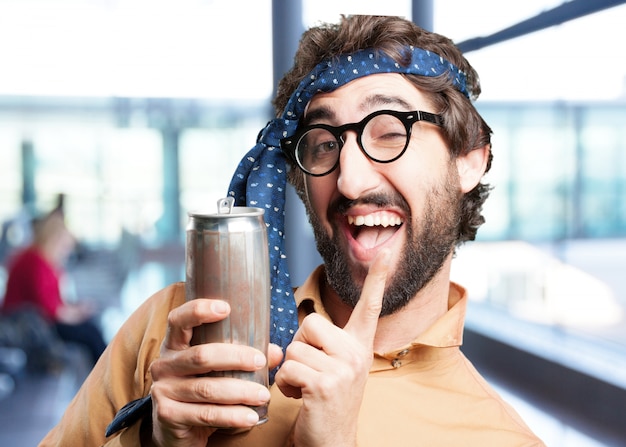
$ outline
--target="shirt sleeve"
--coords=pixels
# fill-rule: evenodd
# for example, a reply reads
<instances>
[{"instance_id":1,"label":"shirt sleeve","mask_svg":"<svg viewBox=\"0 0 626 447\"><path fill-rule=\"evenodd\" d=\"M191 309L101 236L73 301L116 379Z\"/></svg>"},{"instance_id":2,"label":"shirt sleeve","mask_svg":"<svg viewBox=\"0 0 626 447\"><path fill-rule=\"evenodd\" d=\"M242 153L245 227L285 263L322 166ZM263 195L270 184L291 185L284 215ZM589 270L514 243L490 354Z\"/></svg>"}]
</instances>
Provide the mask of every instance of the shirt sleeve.
<instances>
[{"instance_id":1,"label":"shirt sleeve","mask_svg":"<svg viewBox=\"0 0 626 447\"><path fill-rule=\"evenodd\" d=\"M119 409L129 402L149 394L152 382L149 372L150 363L158 357L161 343L165 333L169 311L184 302L184 284L177 283L158 292L141 305L128 319L111 342L66 410L59 424L51 430L38 446L43 447L76 445L93 446L139 446L139 423L109 438L105 438L105 430Z\"/></svg>"}]
</instances>

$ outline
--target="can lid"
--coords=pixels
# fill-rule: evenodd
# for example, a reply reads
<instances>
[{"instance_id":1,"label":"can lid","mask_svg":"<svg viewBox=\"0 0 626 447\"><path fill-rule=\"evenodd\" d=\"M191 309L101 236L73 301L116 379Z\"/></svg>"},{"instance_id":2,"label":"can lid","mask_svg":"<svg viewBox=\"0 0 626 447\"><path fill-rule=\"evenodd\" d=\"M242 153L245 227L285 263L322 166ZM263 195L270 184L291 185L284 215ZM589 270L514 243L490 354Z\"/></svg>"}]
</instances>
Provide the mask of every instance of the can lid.
<instances>
[{"instance_id":1,"label":"can lid","mask_svg":"<svg viewBox=\"0 0 626 447\"><path fill-rule=\"evenodd\" d=\"M188 211L188 215L192 217L207 217L218 218L222 217L226 218L231 217L254 216L259 216L264 214L264 209L255 207L238 207L234 206L234 197L226 197L218 200L217 205L217 213L201 210Z\"/></svg>"}]
</instances>

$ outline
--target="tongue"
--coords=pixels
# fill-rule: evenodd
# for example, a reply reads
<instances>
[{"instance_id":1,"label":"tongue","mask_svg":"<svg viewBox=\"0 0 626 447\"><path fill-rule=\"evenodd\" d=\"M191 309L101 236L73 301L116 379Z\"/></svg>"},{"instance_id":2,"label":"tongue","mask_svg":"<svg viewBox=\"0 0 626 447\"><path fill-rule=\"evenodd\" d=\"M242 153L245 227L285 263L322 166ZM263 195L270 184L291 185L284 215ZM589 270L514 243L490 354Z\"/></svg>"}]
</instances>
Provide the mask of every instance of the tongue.
<instances>
[{"instance_id":1,"label":"tongue","mask_svg":"<svg viewBox=\"0 0 626 447\"><path fill-rule=\"evenodd\" d=\"M366 226L362 226L359 231L355 238L359 243L366 248L372 248L383 243L387 240L394 234L398 227L389 227L385 228L380 226L376 226L370 227Z\"/></svg>"}]
</instances>

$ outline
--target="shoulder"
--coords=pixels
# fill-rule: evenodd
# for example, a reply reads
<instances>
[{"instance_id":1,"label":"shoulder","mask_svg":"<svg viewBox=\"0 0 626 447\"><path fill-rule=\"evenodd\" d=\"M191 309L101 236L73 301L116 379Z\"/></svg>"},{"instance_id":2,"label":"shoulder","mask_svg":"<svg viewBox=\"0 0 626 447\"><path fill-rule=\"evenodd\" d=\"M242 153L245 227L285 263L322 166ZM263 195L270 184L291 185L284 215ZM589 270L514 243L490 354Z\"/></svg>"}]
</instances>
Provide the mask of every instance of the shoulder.
<instances>
[{"instance_id":1,"label":"shoulder","mask_svg":"<svg viewBox=\"0 0 626 447\"><path fill-rule=\"evenodd\" d=\"M181 305L185 302L185 284L182 282L176 282L160 290L147 299L135 312L135 314L142 315L151 320L155 319L160 320L166 319L170 311Z\"/></svg>"},{"instance_id":2,"label":"shoulder","mask_svg":"<svg viewBox=\"0 0 626 447\"><path fill-rule=\"evenodd\" d=\"M108 369L112 375L123 377L141 377L147 380L149 377L148 372L150 364L160 354L160 346L167 330L167 320L169 312L183 303L185 299L185 292L184 283L174 283L155 293L141 304L125 321L111 341L104 355ZM149 383L141 383L140 393L147 391Z\"/></svg>"},{"instance_id":3,"label":"shoulder","mask_svg":"<svg viewBox=\"0 0 626 447\"><path fill-rule=\"evenodd\" d=\"M159 346L165 334L167 326L167 319L170 311L181 305L185 302L185 288L184 283L180 282L169 285L155 293L146 300L133 312L120 329L115 338L123 337L126 341L133 340L135 346L147 343L157 343Z\"/></svg>"},{"instance_id":4,"label":"shoulder","mask_svg":"<svg viewBox=\"0 0 626 447\"><path fill-rule=\"evenodd\" d=\"M32 247L28 247L24 249L13 254L9 259L8 264L11 269L19 269L47 264L46 260L40 252L36 248Z\"/></svg>"}]
</instances>

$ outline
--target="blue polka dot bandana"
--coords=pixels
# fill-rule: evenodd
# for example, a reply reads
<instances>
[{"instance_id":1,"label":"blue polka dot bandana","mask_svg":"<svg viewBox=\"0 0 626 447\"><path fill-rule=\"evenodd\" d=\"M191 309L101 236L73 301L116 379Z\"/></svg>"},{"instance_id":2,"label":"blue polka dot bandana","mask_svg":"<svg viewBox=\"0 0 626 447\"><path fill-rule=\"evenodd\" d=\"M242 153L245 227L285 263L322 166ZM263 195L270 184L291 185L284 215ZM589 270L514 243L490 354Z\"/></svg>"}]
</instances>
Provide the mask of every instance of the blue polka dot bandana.
<instances>
[{"instance_id":1,"label":"blue polka dot bandana","mask_svg":"<svg viewBox=\"0 0 626 447\"><path fill-rule=\"evenodd\" d=\"M261 132L256 145L241 161L232 179L229 189L229 195L234 197L236 206L250 206L263 208L268 234L271 274L271 341L284 348L290 343L298 325L297 312L290 282L284 245L284 214L286 179L286 160L280 149L280 140L294 133L308 103L315 94L322 92L330 92L360 77L381 73L399 73L433 77L438 76L448 76L453 85L468 98L465 74L454 65L436 54L419 48L408 47L412 57L409 65L403 66L380 51L364 50L319 63L301 82L290 98L280 118L273 119Z\"/></svg>"}]
</instances>

